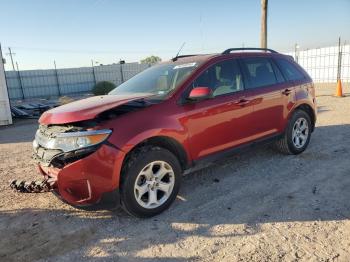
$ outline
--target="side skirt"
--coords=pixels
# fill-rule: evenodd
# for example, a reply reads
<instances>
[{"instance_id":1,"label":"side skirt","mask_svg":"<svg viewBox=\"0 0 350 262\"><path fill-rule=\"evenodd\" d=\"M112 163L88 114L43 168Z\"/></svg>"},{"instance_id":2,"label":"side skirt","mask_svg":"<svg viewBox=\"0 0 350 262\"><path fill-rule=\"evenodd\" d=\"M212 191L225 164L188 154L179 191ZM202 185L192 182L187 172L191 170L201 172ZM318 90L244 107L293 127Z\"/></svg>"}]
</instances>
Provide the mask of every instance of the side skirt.
<instances>
[{"instance_id":1,"label":"side skirt","mask_svg":"<svg viewBox=\"0 0 350 262\"><path fill-rule=\"evenodd\" d=\"M183 174L187 174L201 169L209 166L215 162L226 158L236 154L239 153L247 151L256 146L260 145L269 144L282 137L284 135L282 134L278 134L256 140L239 146L231 148L215 153L205 156L193 161L191 166L183 172L185 173Z\"/></svg>"}]
</instances>

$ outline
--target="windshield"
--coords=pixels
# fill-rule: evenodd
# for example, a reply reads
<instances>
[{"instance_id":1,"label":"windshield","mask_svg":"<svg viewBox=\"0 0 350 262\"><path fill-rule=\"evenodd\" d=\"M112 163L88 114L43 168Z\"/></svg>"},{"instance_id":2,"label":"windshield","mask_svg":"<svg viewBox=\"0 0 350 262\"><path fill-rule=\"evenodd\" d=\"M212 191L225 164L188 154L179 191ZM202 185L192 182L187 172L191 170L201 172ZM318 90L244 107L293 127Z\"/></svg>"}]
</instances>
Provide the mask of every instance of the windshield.
<instances>
[{"instance_id":1,"label":"windshield","mask_svg":"<svg viewBox=\"0 0 350 262\"><path fill-rule=\"evenodd\" d=\"M151 94L156 95L158 99L165 98L167 94L176 89L182 81L186 79L197 66L196 61L191 63L181 64L165 64L157 65L143 71L117 87L108 94L113 95L122 95L136 93L140 93Z\"/></svg>"}]
</instances>

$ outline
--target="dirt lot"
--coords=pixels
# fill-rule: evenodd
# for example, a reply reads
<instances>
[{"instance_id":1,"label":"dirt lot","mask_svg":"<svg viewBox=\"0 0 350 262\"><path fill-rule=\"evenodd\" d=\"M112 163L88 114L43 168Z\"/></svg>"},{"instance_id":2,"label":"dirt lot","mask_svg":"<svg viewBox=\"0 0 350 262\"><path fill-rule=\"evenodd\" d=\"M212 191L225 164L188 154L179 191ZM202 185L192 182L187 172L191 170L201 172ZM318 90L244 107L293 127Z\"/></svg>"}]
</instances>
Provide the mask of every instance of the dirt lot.
<instances>
[{"instance_id":1,"label":"dirt lot","mask_svg":"<svg viewBox=\"0 0 350 262\"><path fill-rule=\"evenodd\" d=\"M0 261L26 260L77 261L83 259L98 261L145 261L149 260L172 261L186 261L190 260L217 261L350 261L350 96L341 99L332 97L333 89L322 88L318 93L319 113L317 127L313 134L309 148L300 156L284 156L265 146L251 150L221 161L207 168L185 176L179 197L170 209L157 217L143 220L130 217L119 208L111 211L101 210L88 212L76 209L63 203L50 193L36 194L21 194L13 192L8 188L8 180L13 178L32 179L39 178L31 156L31 143L36 127L35 121L21 121L10 127L0 129Z\"/></svg>"}]
</instances>

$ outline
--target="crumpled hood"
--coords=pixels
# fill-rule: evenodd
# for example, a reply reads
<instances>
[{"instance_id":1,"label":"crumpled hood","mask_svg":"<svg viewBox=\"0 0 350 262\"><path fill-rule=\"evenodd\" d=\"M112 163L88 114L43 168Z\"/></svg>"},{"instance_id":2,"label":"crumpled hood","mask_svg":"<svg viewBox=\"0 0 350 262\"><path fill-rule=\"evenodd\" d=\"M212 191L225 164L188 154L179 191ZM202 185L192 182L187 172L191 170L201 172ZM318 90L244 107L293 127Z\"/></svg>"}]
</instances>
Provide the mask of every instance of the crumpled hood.
<instances>
[{"instance_id":1,"label":"crumpled hood","mask_svg":"<svg viewBox=\"0 0 350 262\"><path fill-rule=\"evenodd\" d=\"M43 113L39 120L40 124L48 125L49 124L62 124L92 119L101 113L108 110L138 99L149 97L149 95L141 94L133 94L131 95L112 95L96 96L80 100L57 107L47 111Z\"/></svg>"}]
</instances>

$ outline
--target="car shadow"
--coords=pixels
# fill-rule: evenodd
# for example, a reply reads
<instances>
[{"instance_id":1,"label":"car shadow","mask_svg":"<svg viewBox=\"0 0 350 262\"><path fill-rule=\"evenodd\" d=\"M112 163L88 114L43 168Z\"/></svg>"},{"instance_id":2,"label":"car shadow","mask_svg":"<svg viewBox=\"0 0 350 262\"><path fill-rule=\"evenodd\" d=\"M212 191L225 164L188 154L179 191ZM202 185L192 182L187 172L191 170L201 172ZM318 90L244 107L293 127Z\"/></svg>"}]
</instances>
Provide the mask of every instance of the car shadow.
<instances>
[{"instance_id":1,"label":"car shadow","mask_svg":"<svg viewBox=\"0 0 350 262\"><path fill-rule=\"evenodd\" d=\"M72 208L29 208L17 210L0 210L0 234L7 237L0 238L0 260L29 260L58 258L66 253L79 258L87 257L93 260L115 260L119 258L134 261L156 260L157 258L139 255L139 252L161 246L163 250L170 252L168 256L158 258L162 261L185 261L198 258L188 256L184 253L171 253L173 243L180 243L190 237L223 238L255 235L260 233L262 225L267 224L280 223L338 221L350 219L350 140L346 139L350 132L350 125L318 126L314 132L308 149L302 154L295 156L288 156L279 154L269 146L260 146L214 163L208 167L184 176L181 190L178 197L170 209L155 217L148 219L138 219L129 216L118 206L113 209L92 211L88 212Z\"/></svg>"}]
</instances>

